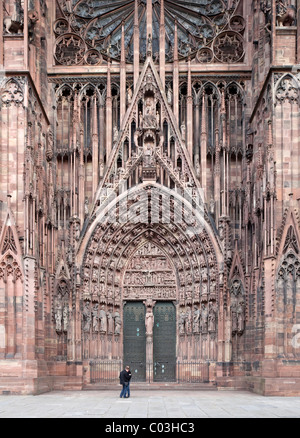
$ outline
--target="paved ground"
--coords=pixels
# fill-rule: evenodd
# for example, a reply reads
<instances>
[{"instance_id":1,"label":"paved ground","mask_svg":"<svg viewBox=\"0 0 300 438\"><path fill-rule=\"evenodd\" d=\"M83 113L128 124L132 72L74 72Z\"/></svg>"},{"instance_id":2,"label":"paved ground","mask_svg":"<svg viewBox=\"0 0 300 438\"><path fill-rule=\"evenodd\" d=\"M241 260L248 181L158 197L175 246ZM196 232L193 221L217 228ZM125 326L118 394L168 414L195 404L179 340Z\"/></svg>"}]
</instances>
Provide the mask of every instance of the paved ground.
<instances>
[{"instance_id":1,"label":"paved ground","mask_svg":"<svg viewBox=\"0 0 300 438\"><path fill-rule=\"evenodd\" d=\"M165 391L160 390L150 391L135 391L133 387L130 399L120 399L118 391L53 392L37 396L0 396L0 418L105 418L108 423L113 419L151 419L222 418L290 418L295 417L300 418L300 397L285 398L277 397L264 397L246 392L224 391L175 391L171 390Z\"/></svg>"}]
</instances>

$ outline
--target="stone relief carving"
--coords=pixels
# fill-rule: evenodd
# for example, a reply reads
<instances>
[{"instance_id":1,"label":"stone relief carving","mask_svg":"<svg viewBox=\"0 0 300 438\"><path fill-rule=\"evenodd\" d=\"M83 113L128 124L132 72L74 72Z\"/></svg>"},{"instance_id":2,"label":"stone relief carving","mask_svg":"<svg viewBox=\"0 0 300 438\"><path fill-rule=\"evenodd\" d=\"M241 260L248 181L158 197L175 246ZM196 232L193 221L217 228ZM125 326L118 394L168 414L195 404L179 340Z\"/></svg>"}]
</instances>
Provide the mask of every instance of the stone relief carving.
<instances>
[{"instance_id":1,"label":"stone relief carving","mask_svg":"<svg viewBox=\"0 0 300 438\"><path fill-rule=\"evenodd\" d=\"M86 301L84 304L84 306L82 314L83 322L83 326L82 328L83 332L88 333L90 332L92 319L91 310L90 305L91 305L90 301Z\"/></svg>"},{"instance_id":2,"label":"stone relief carving","mask_svg":"<svg viewBox=\"0 0 300 438\"><path fill-rule=\"evenodd\" d=\"M153 334L154 320L153 310L152 307L148 307L147 310L146 316L145 317L146 333L147 335L151 335Z\"/></svg>"},{"instance_id":3,"label":"stone relief carving","mask_svg":"<svg viewBox=\"0 0 300 438\"><path fill-rule=\"evenodd\" d=\"M92 303L92 302L87 300L84 304L82 315L82 329L84 333L89 334L91 333L103 335L120 335L122 326L122 322L119 310L117 308L114 312L112 306L101 305L97 302Z\"/></svg>"},{"instance_id":4,"label":"stone relief carving","mask_svg":"<svg viewBox=\"0 0 300 438\"><path fill-rule=\"evenodd\" d=\"M3 279L5 283L10 275L11 276L12 276L15 281L19 280L23 281L23 275L19 264L15 258L10 254L8 252L2 259L0 263L0 279Z\"/></svg>"},{"instance_id":5,"label":"stone relief carving","mask_svg":"<svg viewBox=\"0 0 300 438\"><path fill-rule=\"evenodd\" d=\"M181 309L180 311L178 323L179 335L192 334L199 334L215 333L217 329L217 304L213 301L209 302L202 302L199 307L195 305L194 307L190 306Z\"/></svg>"},{"instance_id":6,"label":"stone relief carving","mask_svg":"<svg viewBox=\"0 0 300 438\"><path fill-rule=\"evenodd\" d=\"M24 100L24 96L23 91L21 84L14 79L8 79L4 87L0 90L1 94L1 103L8 107L12 105L14 105L18 106L22 104Z\"/></svg>"},{"instance_id":7,"label":"stone relief carving","mask_svg":"<svg viewBox=\"0 0 300 438\"><path fill-rule=\"evenodd\" d=\"M295 102L299 104L299 83L297 79L293 76L289 75L285 75L281 80L277 86L276 91L276 98L277 102L282 103L287 100L291 103Z\"/></svg>"},{"instance_id":8,"label":"stone relief carving","mask_svg":"<svg viewBox=\"0 0 300 438\"><path fill-rule=\"evenodd\" d=\"M13 12L11 16L6 16L4 19L4 29L5 33L10 34L19 34L23 33L24 23L24 10L22 6L21 0L15 0L13 3Z\"/></svg>"},{"instance_id":9,"label":"stone relief carving","mask_svg":"<svg viewBox=\"0 0 300 438\"><path fill-rule=\"evenodd\" d=\"M282 1L278 0L276 0L276 20L277 26L292 26L296 24L296 11L295 7L288 3L287 0Z\"/></svg>"},{"instance_id":10,"label":"stone relief carving","mask_svg":"<svg viewBox=\"0 0 300 438\"><path fill-rule=\"evenodd\" d=\"M61 279L57 287L57 291L56 296L54 302L54 316L56 331L59 334L63 332L68 332L69 322L69 287L67 281Z\"/></svg>"}]
</instances>

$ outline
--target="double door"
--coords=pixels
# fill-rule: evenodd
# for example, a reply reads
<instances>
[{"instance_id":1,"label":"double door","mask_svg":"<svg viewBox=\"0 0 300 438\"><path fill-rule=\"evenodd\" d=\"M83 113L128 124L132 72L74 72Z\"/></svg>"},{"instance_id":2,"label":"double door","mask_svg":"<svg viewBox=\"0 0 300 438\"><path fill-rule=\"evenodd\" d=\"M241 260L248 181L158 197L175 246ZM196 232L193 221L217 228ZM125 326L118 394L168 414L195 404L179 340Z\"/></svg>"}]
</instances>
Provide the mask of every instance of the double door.
<instances>
[{"instance_id":1,"label":"double door","mask_svg":"<svg viewBox=\"0 0 300 438\"><path fill-rule=\"evenodd\" d=\"M153 310L154 318L153 337L146 337L146 329L145 322L146 310L143 302L127 302L124 307L124 329L123 333L124 351L124 365L129 364L135 381L146 381L151 375L154 382L170 382L176 380L176 310L174 304L170 302L157 302ZM152 352L152 357L147 356L147 342L152 344L150 351Z\"/></svg>"}]
</instances>

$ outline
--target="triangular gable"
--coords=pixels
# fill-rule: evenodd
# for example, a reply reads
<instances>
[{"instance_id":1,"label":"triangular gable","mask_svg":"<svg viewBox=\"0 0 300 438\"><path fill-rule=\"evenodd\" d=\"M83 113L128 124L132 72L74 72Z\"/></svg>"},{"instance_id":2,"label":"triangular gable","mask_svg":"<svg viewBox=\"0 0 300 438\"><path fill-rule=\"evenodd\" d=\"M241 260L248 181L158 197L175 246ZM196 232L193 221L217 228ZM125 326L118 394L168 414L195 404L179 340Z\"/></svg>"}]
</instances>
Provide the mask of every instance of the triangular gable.
<instances>
[{"instance_id":1,"label":"triangular gable","mask_svg":"<svg viewBox=\"0 0 300 438\"><path fill-rule=\"evenodd\" d=\"M167 98L160 78L154 63L152 57L148 57L145 63L134 92L133 98L124 118L118 138L114 145L110 155L106 171L104 177L99 186L96 195L94 207L95 208L97 204L97 200L100 199L100 195L103 188L109 187L111 192L116 190L119 186L119 181L112 188L109 180L113 167L117 160L123 143L126 139L130 121L140 98L140 92L142 88L149 69L151 71L165 111L165 117L168 121L173 134L172 136L176 138L178 149L184 161L184 165L188 172L191 178L188 185L195 187L200 191L201 187L199 182L195 174L194 168L186 148L183 143L182 138L177 125L174 114L167 101ZM178 186L182 185L172 168L168 165L167 160L162 156L157 154L156 158L160 165L164 168L175 183ZM135 157L131 157L131 163L126 169L122 176L122 181L127 180L141 160L143 156L137 156Z\"/></svg>"},{"instance_id":2,"label":"triangular gable","mask_svg":"<svg viewBox=\"0 0 300 438\"><path fill-rule=\"evenodd\" d=\"M291 250L297 254L300 254L300 247L299 224L295 212L292 208L286 211L286 212L278 238L279 238L279 243L277 247L277 254L284 254Z\"/></svg>"},{"instance_id":3,"label":"triangular gable","mask_svg":"<svg viewBox=\"0 0 300 438\"><path fill-rule=\"evenodd\" d=\"M232 263L230 271L229 278L231 280L236 277L240 278L245 287L244 269L244 265L242 260L238 249L237 243L236 241L233 256Z\"/></svg>"},{"instance_id":4,"label":"triangular gable","mask_svg":"<svg viewBox=\"0 0 300 438\"><path fill-rule=\"evenodd\" d=\"M0 257L1 257L8 252L15 256L21 256L22 252L17 231L16 226L15 220L12 212L9 206L8 207L6 217L4 221L3 226L0 237Z\"/></svg>"},{"instance_id":5,"label":"triangular gable","mask_svg":"<svg viewBox=\"0 0 300 438\"><path fill-rule=\"evenodd\" d=\"M64 279L68 281L70 281L71 278L68 266L64 259L64 257L62 257L57 268L55 277L56 281L56 282L61 280Z\"/></svg>"}]
</instances>

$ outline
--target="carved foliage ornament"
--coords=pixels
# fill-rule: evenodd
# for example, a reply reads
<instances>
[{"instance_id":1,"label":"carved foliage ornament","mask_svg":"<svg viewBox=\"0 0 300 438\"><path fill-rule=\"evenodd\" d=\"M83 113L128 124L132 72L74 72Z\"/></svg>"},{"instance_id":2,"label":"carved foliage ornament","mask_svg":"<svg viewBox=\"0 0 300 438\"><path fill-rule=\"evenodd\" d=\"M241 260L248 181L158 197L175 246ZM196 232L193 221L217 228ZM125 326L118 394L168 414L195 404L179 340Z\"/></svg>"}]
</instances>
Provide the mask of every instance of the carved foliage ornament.
<instances>
[{"instance_id":1,"label":"carved foliage ornament","mask_svg":"<svg viewBox=\"0 0 300 438\"><path fill-rule=\"evenodd\" d=\"M23 91L20 84L14 79L9 79L4 86L1 91L0 99L2 104L9 107L13 105L18 106L22 104L24 100L24 96Z\"/></svg>"},{"instance_id":2,"label":"carved foliage ornament","mask_svg":"<svg viewBox=\"0 0 300 438\"><path fill-rule=\"evenodd\" d=\"M276 92L276 101L280 103L285 103L283 102L287 101L291 103L295 103L294 102L299 104L299 82L294 76L288 75L283 77L277 87Z\"/></svg>"},{"instance_id":3,"label":"carved foliage ornament","mask_svg":"<svg viewBox=\"0 0 300 438\"><path fill-rule=\"evenodd\" d=\"M9 253L2 259L2 260L0 264L0 279L3 279L5 283L9 277L12 277L13 281L17 281L19 278L22 282L23 277L22 272L18 263L13 256Z\"/></svg>"},{"instance_id":4,"label":"carved foliage ornament","mask_svg":"<svg viewBox=\"0 0 300 438\"><path fill-rule=\"evenodd\" d=\"M300 262L299 258L295 255L293 251L289 251L286 255L282 263L278 272L277 282L278 281L287 281L290 276L294 282L295 280L300 278Z\"/></svg>"}]
</instances>

